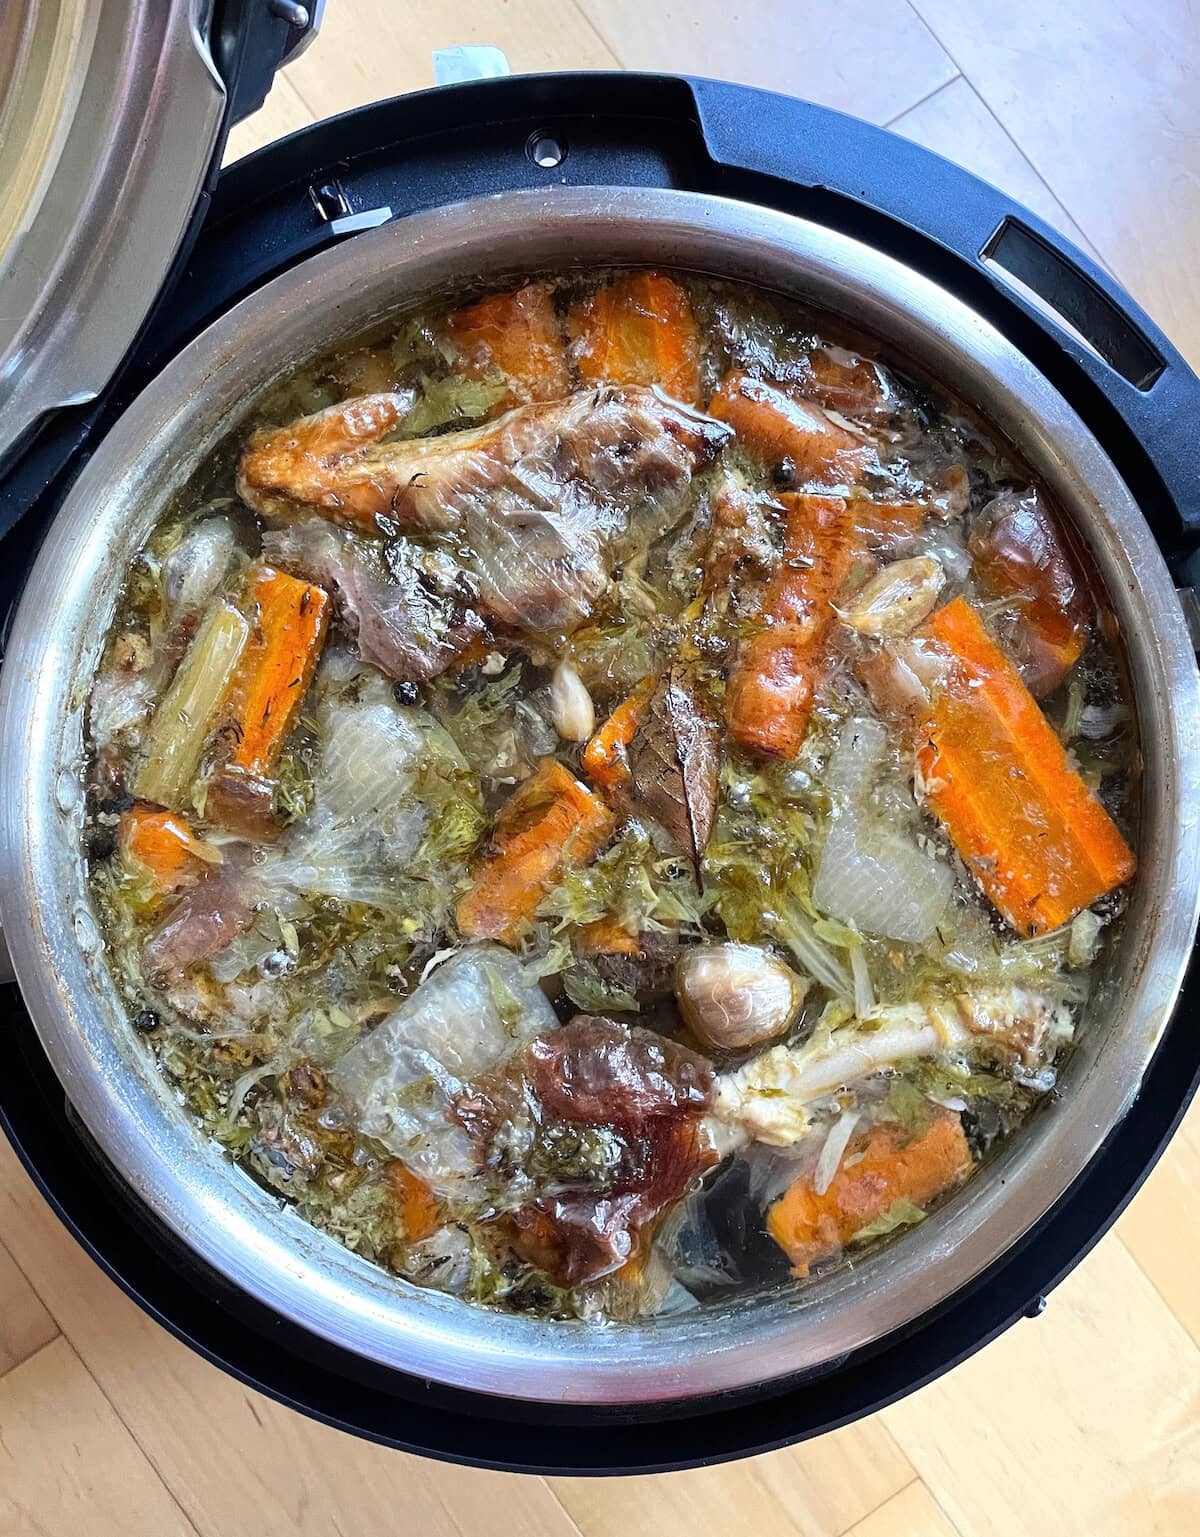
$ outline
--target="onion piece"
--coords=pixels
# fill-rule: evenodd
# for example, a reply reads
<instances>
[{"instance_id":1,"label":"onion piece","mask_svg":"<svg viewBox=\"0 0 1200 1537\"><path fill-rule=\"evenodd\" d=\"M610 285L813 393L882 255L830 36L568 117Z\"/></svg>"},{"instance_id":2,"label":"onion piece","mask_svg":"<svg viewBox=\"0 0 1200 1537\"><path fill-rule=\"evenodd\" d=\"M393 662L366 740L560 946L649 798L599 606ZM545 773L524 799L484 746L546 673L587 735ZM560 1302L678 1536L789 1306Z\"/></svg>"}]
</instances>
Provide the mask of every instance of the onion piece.
<instances>
[{"instance_id":1,"label":"onion piece","mask_svg":"<svg viewBox=\"0 0 1200 1537\"><path fill-rule=\"evenodd\" d=\"M876 1001L871 974L861 947L856 945L848 951L854 987L855 1014L861 1021L873 1012L876 1006Z\"/></svg>"},{"instance_id":2,"label":"onion piece","mask_svg":"<svg viewBox=\"0 0 1200 1537\"><path fill-rule=\"evenodd\" d=\"M860 1118L859 1111L845 1111L832 1125L823 1145L813 1173L812 1183L815 1194L821 1197L825 1194L837 1173L847 1147Z\"/></svg>"}]
</instances>

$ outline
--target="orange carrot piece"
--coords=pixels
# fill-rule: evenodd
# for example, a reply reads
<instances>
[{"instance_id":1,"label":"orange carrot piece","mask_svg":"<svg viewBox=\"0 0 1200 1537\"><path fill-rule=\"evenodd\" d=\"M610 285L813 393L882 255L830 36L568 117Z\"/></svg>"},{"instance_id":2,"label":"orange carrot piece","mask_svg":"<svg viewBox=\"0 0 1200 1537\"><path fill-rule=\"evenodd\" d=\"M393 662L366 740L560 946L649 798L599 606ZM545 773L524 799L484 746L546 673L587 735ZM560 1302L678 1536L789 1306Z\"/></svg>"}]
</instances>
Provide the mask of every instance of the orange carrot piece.
<instances>
[{"instance_id":1,"label":"orange carrot piece","mask_svg":"<svg viewBox=\"0 0 1200 1537\"><path fill-rule=\"evenodd\" d=\"M742 747L781 757L794 757L807 731L823 644L835 619L832 602L852 567L855 550L851 512L843 498L788 493L779 499L785 510L785 546L781 566L766 588L762 612L763 628L742 646L726 692L726 712L732 737Z\"/></svg>"},{"instance_id":2,"label":"orange carrot piece","mask_svg":"<svg viewBox=\"0 0 1200 1537\"><path fill-rule=\"evenodd\" d=\"M1015 668L989 637L976 611L960 596L933 614L915 635L945 662L945 674L924 705L917 699L918 762L928 802L990 900L1017 932L1027 937L1055 929L1134 875L1136 860L1112 819L1070 764L1061 743Z\"/></svg>"},{"instance_id":3,"label":"orange carrot piece","mask_svg":"<svg viewBox=\"0 0 1200 1537\"><path fill-rule=\"evenodd\" d=\"M654 272L638 272L619 278L575 306L569 318L569 331L576 344L577 365L581 379L589 383L607 382L622 385L658 385L669 395L688 404L698 403L700 391L698 331L685 290L670 278Z\"/></svg>"},{"instance_id":4,"label":"orange carrot piece","mask_svg":"<svg viewBox=\"0 0 1200 1537\"><path fill-rule=\"evenodd\" d=\"M183 819L174 813L157 809L145 804L136 804L121 815L118 831L118 845L122 859L132 871L148 883L152 894L148 906L157 907L168 897L195 883L211 865L221 862L220 851L196 837Z\"/></svg>"},{"instance_id":5,"label":"orange carrot piece","mask_svg":"<svg viewBox=\"0 0 1200 1537\"><path fill-rule=\"evenodd\" d=\"M516 789L499 812L490 851L474 871L472 885L457 905L459 930L468 937L496 939L505 944L515 944L529 926L546 891L568 862L589 860L611 833L614 818L602 801L553 758L545 758L532 776Z\"/></svg>"},{"instance_id":6,"label":"orange carrot piece","mask_svg":"<svg viewBox=\"0 0 1200 1537\"><path fill-rule=\"evenodd\" d=\"M732 426L739 442L753 455L770 463L790 462L798 482L816 487L833 488L856 483L866 469L878 463L875 449L832 420L819 406L792 398L776 387L739 371L728 374L710 403L709 413Z\"/></svg>"},{"instance_id":7,"label":"orange carrot piece","mask_svg":"<svg viewBox=\"0 0 1200 1537\"><path fill-rule=\"evenodd\" d=\"M902 1199L922 1207L948 1189L962 1182L971 1171L972 1159L958 1116L950 1113L934 1114L924 1132L910 1138L898 1123L884 1123L849 1144L848 1156L822 1195L813 1189L811 1173L798 1178L768 1210L767 1229L792 1262L794 1276L806 1277L813 1262L835 1256L860 1231L886 1213L894 1203Z\"/></svg>"},{"instance_id":8,"label":"orange carrot piece","mask_svg":"<svg viewBox=\"0 0 1200 1537\"><path fill-rule=\"evenodd\" d=\"M590 922L581 929L577 943L579 951L587 956L610 955L639 955L643 949L640 935L630 932L617 918L607 917Z\"/></svg>"},{"instance_id":9,"label":"orange carrot piece","mask_svg":"<svg viewBox=\"0 0 1200 1537\"><path fill-rule=\"evenodd\" d=\"M913 536L920 531L929 517L930 509L927 505L917 501L874 502L856 498L851 504L853 526L863 547L875 549Z\"/></svg>"},{"instance_id":10,"label":"orange carrot piece","mask_svg":"<svg viewBox=\"0 0 1200 1537\"><path fill-rule=\"evenodd\" d=\"M499 403L492 414L519 405L556 400L570 393L571 383L562 331L548 284L532 282L514 292L489 296L451 316L447 328L458 345L464 366L477 375L494 368L504 375L510 387L507 397Z\"/></svg>"},{"instance_id":11,"label":"orange carrot piece","mask_svg":"<svg viewBox=\"0 0 1200 1537\"><path fill-rule=\"evenodd\" d=\"M1042 696L1058 686L1081 656L1087 642L1088 606L1082 581L1050 515L1037 495L998 498L986 519L973 529L969 542L976 578L983 591L993 597L1021 596L1016 621L1016 637L1022 673L1034 696Z\"/></svg>"},{"instance_id":12,"label":"orange carrot piece","mask_svg":"<svg viewBox=\"0 0 1200 1537\"><path fill-rule=\"evenodd\" d=\"M429 1237L442 1225L440 1202L428 1183L399 1160L392 1159L385 1166L385 1178L406 1242L414 1243Z\"/></svg>"},{"instance_id":13,"label":"orange carrot piece","mask_svg":"<svg viewBox=\"0 0 1200 1537\"><path fill-rule=\"evenodd\" d=\"M208 819L252 837L269 837L274 830L272 810L274 791L271 775L297 719L320 654L329 621L330 600L325 590L261 564L248 577L247 604L254 626L231 686L224 732L225 757L210 782L205 810Z\"/></svg>"},{"instance_id":14,"label":"orange carrot piece","mask_svg":"<svg viewBox=\"0 0 1200 1537\"><path fill-rule=\"evenodd\" d=\"M627 751L644 716L658 682L657 675L649 675L636 685L591 738L582 754L581 763L590 780L606 793L613 794L625 788L632 778Z\"/></svg>"}]
</instances>

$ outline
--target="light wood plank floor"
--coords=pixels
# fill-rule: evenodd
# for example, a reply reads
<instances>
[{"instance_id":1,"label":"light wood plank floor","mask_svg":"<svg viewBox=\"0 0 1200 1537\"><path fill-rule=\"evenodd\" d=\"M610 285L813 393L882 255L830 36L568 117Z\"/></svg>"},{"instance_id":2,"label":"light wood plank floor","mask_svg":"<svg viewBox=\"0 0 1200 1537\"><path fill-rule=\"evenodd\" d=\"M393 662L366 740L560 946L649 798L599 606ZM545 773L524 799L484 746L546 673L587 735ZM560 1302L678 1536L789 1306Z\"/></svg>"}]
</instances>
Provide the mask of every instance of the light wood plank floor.
<instances>
[{"instance_id":1,"label":"light wood plank floor","mask_svg":"<svg viewBox=\"0 0 1200 1537\"><path fill-rule=\"evenodd\" d=\"M1200 1521L1200 1111L1194 1113L1122 1223L1052 1298L1043 1318L1021 1324L956 1372L871 1421L802 1447L717 1470L621 1481L529 1480L443 1468L356 1442L272 1405L201 1362L140 1314L68 1240L6 1148L0 1151L0 1537L308 1537L511 1533L518 1537L712 1537L741 1531L776 1537L1193 1537ZM1200 351L1200 15L1193 0L808 0L458 0L330 0L324 35L277 86L261 115L234 133L233 156L325 114L431 83L430 50L458 42L501 46L517 70L597 68L681 69L793 91L885 124L982 173L1089 247L1140 299L1196 364Z\"/></svg>"}]
</instances>

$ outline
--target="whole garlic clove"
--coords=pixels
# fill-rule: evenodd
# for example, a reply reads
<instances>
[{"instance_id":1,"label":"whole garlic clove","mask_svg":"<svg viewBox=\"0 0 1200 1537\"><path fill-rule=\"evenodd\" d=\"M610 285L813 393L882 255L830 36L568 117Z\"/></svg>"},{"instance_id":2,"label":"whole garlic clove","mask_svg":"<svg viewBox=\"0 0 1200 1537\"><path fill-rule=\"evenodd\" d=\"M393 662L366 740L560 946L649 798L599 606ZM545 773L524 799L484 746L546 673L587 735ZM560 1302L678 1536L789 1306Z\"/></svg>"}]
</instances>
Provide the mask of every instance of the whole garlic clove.
<instances>
[{"instance_id":1,"label":"whole garlic clove","mask_svg":"<svg viewBox=\"0 0 1200 1537\"><path fill-rule=\"evenodd\" d=\"M761 947L728 941L686 947L675 967L675 989L680 1011L691 1029L703 1043L720 1050L742 1050L783 1036L796 1020L810 984L777 956Z\"/></svg>"},{"instance_id":2,"label":"whole garlic clove","mask_svg":"<svg viewBox=\"0 0 1200 1537\"><path fill-rule=\"evenodd\" d=\"M852 595L847 605L836 610L841 621L861 634L881 638L893 638L905 635L931 613L945 582L945 573L939 561L927 554L897 561L886 566Z\"/></svg>"},{"instance_id":3,"label":"whole garlic clove","mask_svg":"<svg viewBox=\"0 0 1200 1537\"><path fill-rule=\"evenodd\" d=\"M595 729L595 713L590 693L570 661L564 660L558 664L551 681L550 696L553 723L561 739L577 742L587 741Z\"/></svg>"}]
</instances>

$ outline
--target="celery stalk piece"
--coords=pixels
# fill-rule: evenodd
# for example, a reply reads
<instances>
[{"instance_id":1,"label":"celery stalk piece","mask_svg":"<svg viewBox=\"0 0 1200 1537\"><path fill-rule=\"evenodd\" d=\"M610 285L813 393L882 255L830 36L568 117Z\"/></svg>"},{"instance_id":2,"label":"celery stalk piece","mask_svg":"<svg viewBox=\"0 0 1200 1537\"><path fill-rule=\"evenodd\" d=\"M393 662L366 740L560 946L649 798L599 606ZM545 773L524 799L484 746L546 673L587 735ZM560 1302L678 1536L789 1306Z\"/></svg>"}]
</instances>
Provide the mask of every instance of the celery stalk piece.
<instances>
[{"instance_id":1,"label":"celery stalk piece","mask_svg":"<svg viewBox=\"0 0 1200 1537\"><path fill-rule=\"evenodd\" d=\"M195 775L208 734L222 702L249 635L249 622L235 609L224 603L216 605L205 619L153 716L134 790L138 798L177 810Z\"/></svg>"}]
</instances>

